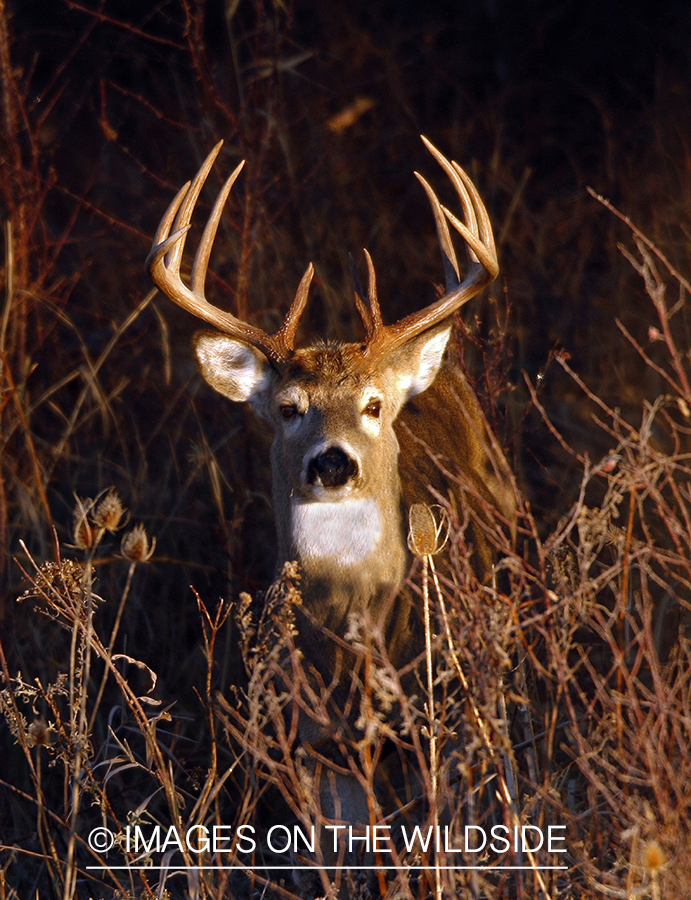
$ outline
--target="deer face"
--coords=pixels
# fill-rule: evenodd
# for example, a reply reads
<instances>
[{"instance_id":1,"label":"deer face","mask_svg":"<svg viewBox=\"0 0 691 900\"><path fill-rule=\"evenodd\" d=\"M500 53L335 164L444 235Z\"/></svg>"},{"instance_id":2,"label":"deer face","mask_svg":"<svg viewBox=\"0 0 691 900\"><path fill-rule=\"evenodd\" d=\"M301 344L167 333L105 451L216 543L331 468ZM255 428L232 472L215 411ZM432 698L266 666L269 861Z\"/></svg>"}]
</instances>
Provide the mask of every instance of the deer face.
<instances>
[{"instance_id":1,"label":"deer face","mask_svg":"<svg viewBox=\"0 0 691 900\"><path fill-rule=\"evenodd\" d=\"M358 564L393 540L405 557L400 529L400 487L397 464L398 444L392 425L405 401L430 386L439 368L450 331L448 326L416 337L384 359L369 363L359 344L323 344L295 351L283 373L277 372L263 353L223 334L201 333L194 342L203 375L212 386L234 401L249 401L257 412L273 430L272 460L273 488L281 553L295 555L304 562L321 560L340 567ZM400 532L392 535L390 524Z\"/></svg>"}]
</instances>

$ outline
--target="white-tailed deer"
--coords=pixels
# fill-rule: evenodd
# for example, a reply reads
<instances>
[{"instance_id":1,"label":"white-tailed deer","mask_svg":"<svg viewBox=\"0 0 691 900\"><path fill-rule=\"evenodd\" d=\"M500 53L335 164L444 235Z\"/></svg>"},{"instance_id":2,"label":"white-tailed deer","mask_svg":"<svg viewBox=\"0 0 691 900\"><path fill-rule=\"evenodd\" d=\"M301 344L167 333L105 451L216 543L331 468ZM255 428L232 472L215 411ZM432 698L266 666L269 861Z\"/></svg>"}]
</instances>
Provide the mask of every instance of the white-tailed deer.
<instances>
[{"instance_id":1,"label":"white-tailed deer","mask_svg":"<svg viewBox=\"0 0 691 900\"><path fill-rule=\"evenodd\" d=\"M460 503L470 503L482 520L490 503L511 522L511 510L500 485L505 463L494 448L475 397L458 370L442 363L455 311L497 277L498 266L489 216L467 173L424 140L427 147L449 177L462 208L464 223L441 204L427 182L418 175L432 205L445 268L446 292L441 299L391 325L383 324L371 258L366 252L369 280L366 300L356 281L355 301L365 329L362 343L321 342L305 348L294 347L298 324L307 301L313 268L310 263L280 330L272 335L207 302L204 287L210 253L224 205L243 164L238 166L222 188L207 223L193 263L189 286L181 279L180 266L192 213L221 145L216 145L192 182L183 186L161 220L147 263L154 283L173 301L220 331L197 333L194 343L202 374L211 386L232 400L249 402L274 433L271 455L279 563L297 559L302 574L301 591L309 618L300 619L299 645L308 664L316 668L327 686L354 669L344 659L343 642L330 641L324 630L343 636L353 615L361 615L381 630L389 658L398 665L417 650L415 612L398 591L411 563L406 541L405 509L411 502L430 499L430 484L445 494L449 488L427 449L453 460L465 489ZM339 789L341 814L348 821L368 822L365 798L349 785ZM481 578L489 577L494 553L481 527L473 531L475 562ZM330 739L329 731L305 720L300 739L323 748ZM466 241L470 269L463 281L448 224ZM323 791L322 811L333 814L334 806Z\"/></svg>"}]
</instances>

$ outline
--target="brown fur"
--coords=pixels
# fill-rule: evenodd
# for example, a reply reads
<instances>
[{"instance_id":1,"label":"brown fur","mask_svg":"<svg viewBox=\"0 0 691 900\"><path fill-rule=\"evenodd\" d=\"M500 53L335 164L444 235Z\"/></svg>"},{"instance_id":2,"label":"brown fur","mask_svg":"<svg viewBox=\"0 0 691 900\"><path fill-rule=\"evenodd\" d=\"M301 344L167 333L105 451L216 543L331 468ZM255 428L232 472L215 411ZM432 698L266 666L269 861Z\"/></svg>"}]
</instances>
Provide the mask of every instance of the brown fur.
<instances>
[{"instance_id":1,"label":"brown fur","mask_svg":"<svg viewBox=\"0 0 691 900\"><path fill-rule=\"evenodd\" d=\"M458 511L468 504L479 519L487 523L493 509L499 512L513 531L516 513L508 488L510 468L488 429L477 399L461 372L447 360L429 389L407 402L393 425L400 445L399 466L403 498L406 511L415 503L435 503L435 494L449 500ZM475 564L480 580L486 580L491 574L496 554L480 524L471 522Z\"/></svg>"}]
</instances>

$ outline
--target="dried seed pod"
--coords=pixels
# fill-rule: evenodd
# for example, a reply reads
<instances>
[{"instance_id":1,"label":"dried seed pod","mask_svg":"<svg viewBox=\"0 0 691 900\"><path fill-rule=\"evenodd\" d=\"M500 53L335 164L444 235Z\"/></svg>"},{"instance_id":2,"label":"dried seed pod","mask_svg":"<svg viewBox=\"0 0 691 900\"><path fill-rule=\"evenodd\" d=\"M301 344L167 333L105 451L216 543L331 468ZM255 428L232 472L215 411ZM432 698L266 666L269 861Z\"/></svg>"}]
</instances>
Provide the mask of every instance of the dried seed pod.
<instances>
[{"instance_id":1,"label":"dried seed pod","mask_svg":"<svg viewBox=\"0 0 691 900\"><path fill-rule=\"evenodd\" d=\"M77 504L74 510L73 517L73 538L74 544L78 549L85 550L91 549L98 541L97 529L92 521L90 516L93 506L93 501L89 498L82 499L77 497Z\"/></svg>"},{"instance_id":2,"label":"dried seed pod","mask_svg":"<svg viewBox=\"0 0 691 900\"><path fill-rule=\"evenodd\" d=\"M120 527L120 523L124 514L124 509L117 493L111 489L97 505L93 514L93 522L97 527L102 528L108 531L112 534Z\"/></svg>"},{"instance_id":3,"label":"dried seed pod","mask_svg":"<svg viewBox=\"0 0 691 900\"><path fill-rule=\"evenodd\" d=\"M121 543L121 552L124 558L135 563L148 561L152 556L154 552L156 544L156 540L154 537L150 545L146 530L142 524L138 524L125 534Z\"/></svg>"},{"instance_id":4,"label":"dried seed pod","mask_svg":"<svg viewBox=\"0 0 691 900\"><path fill-rule=\"evenodd\" d=\"M439 507L432 507L426 504L416 503L411 506L409 512L409 524L408 547L415 555L421 558L432 556L440 552L445 545L448 538L449 523L446 511ZM435 511L439 511L440 519L438 523L435 517Z\"/></svg>"}]
</instances>

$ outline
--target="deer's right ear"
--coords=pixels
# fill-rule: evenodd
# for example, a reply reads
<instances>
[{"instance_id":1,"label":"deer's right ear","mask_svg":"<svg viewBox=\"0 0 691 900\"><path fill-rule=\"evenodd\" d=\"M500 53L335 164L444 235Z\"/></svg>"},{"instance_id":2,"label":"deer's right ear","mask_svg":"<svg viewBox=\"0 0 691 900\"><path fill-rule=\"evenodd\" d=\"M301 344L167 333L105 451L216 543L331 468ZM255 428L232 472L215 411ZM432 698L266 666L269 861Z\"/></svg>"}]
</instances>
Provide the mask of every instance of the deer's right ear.
<instances>
[{"instance_id":1,"label":"deer's right ear","mask_svg":"<svg viewBox=\"0 0 691 900\"><path fill-rule=\"evenodd\" d=\"M209 332L199 332L194 337L194 347L203 377L217 391L232 400L238 402L250 402L260 415L268 415L267 392L276 374L267 359L261 352L246 344L221 333Z\"/></svg>"}]
</instances>

